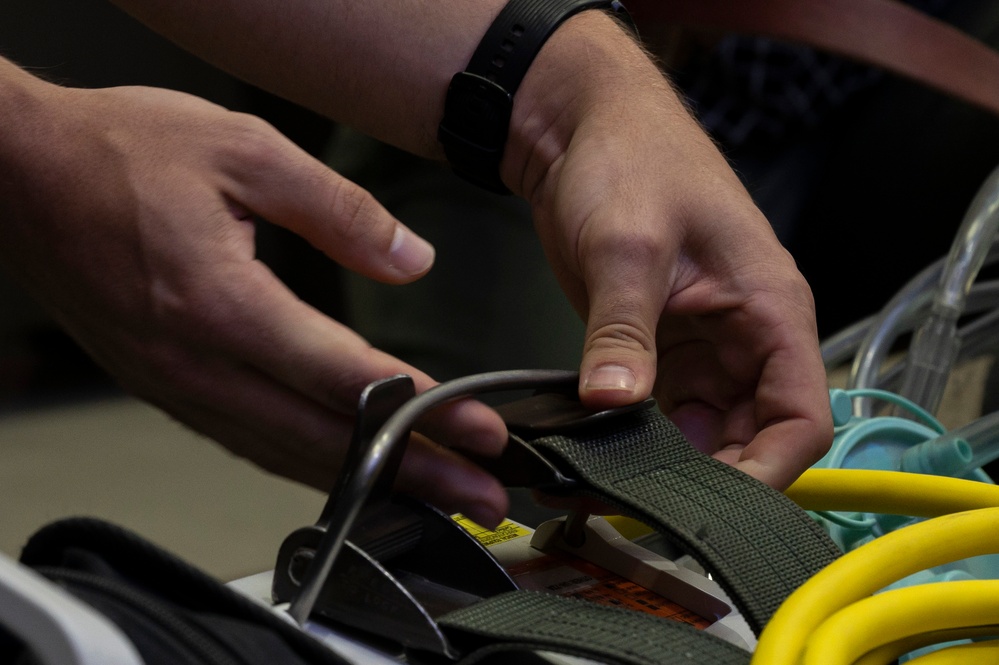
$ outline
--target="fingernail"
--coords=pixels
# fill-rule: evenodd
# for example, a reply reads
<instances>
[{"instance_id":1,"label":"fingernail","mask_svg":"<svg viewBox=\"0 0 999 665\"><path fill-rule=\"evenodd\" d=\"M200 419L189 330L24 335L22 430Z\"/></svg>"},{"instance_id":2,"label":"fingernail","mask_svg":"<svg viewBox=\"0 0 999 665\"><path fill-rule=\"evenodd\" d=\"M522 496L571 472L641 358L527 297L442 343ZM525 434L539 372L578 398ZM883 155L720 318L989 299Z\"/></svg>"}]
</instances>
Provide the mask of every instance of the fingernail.
<instances>
[{"instance_id":1,"label":"fingernail","mask_svg":"<svg viewBox=\"0 0 999 665\"><path fill-rule=\"evenodd\" d=\"M435 251L432 245L417 235L401 226L397 226L390 249L390 265L404 274L411 275L419 274L426 271L434 263Z\"/></svg>"},{"instance_id":2,"label":"fingernail","mask_svg":"<svg viewBox=\"0 0 999 665\"><path fill-rule=\"evenodd\" d=\"M505 516L499 514L497 510L491 505L483 503L476 503L465 507L463 514L478 525L488 530L495 530L502 522Z\"/></svg>"},{"instance_id":3,"label":"fingernail","mask_svg":"<svg viewBox=\"0 0 999 665\"><path fill-rule=\"evenodd\" d=\"M635 375L630 369L617 365L604 365L596 368L588 374L583 388L595 390L609 390L634 391L637 381Z\"/></svg>"}]
</instances>

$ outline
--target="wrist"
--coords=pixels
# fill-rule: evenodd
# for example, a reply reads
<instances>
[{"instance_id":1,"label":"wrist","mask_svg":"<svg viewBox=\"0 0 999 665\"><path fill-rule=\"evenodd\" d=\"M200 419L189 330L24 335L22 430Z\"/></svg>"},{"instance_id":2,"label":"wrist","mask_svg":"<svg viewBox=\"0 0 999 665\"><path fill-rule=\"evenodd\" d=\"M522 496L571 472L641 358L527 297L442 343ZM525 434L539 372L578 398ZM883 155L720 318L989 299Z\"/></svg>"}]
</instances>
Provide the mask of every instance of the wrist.
<instances>
[{"instance_id":1,"label":"wrist","mask_svg":"<svg viewBox=\"0 0 999 665\"><path fill-rule=\"evenodd\" d=\"M569 148L574 134L585 125L594 131L618 133L631 107L640 97L651 94L672 99L682 109L665 78L637 41L619 22L604 12L588 11L571 17L547 41L524 78L514 102L506 148L500 167L502 179L516 193L530 200L543 179Z\"/></svg>"},{"instance_id":2,"label":"wrist","mask_svg":"<svg viewBox=\"0 0 999 665\"><path fill-rule=\"evenodd\" d=\"M500 176L500 162L505 151L511 120L513 104L519 87L541 49L564 22L581 13L596 9L610 13L634 30L634 24L620 0L509 0L489 26L465 67L453 76L448 87L443 117L438 128L438 138L455 173L467 180L496 193L510 193Z\"/></svg>"}]
</instances>

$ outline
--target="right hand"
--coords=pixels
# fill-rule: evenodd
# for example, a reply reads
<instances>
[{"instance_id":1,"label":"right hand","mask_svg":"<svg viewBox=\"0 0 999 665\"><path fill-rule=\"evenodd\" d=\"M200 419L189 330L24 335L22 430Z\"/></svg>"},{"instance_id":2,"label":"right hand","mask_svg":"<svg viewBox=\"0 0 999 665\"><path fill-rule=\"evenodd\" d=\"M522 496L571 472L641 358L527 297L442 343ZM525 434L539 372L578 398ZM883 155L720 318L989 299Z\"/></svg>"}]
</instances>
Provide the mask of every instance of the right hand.
<instances>
[{"instance_id":1,"label":"right hand","mask_svg":"<svg viewBox=\"0 0 999 665\"><path fill-rule=\"evenodd\" d=\"M719 150L698 126L664 76L637 44L622 39L623 30L602 12L584 12L570 19L546 42L519 89L502 173L507 184L531 202L535 225L558 280L587 325L580 375L580 398L588 407L608 408L637 402L651 395L696 447L778 489L784 489L829 449L833 432L824 367L821 361L813 300L808 284Z\"/></svg>"}]
</instances>

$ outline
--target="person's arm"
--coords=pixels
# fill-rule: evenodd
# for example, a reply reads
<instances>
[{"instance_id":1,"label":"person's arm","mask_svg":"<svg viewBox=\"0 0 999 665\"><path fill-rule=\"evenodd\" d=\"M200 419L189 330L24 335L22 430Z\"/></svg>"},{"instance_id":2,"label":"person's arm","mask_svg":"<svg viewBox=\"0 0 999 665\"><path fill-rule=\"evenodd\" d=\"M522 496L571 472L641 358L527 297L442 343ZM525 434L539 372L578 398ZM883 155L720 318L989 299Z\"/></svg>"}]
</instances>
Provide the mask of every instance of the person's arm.
<instances>
[{"instance_id":1,"label":"person's arm","mask_svg":"<svg viewBox=\"0 0 999 665\"><path fill-rule=\"evenodd\" d=\"M695 444L776 487L785 487L827 449L833 432L809 288L719 151L695 123L666 79L627 32L600 11L585 11L565 22L540 51L516 95L501 175L508 188L531 201L538 231L556 275L588 326L579 389L584 402L599 407L634 402L652 392ZM449 79L464 66L504 0L387 1L371 3L330 0L275 4L261 0L115 0L127 11L192 51L235 74L406 149L428 156L441 155L435 137Z\"/></svg>"},{"instance_id":2,"label":"person's arm","mask_svg":"<svg viewBox=\"0 0 999 665\"><path fill-rule=\"evenodd\" d=\"M426 156L442 156L436 141L437 124L443 112L444 93L452 75L464 67L485 30L504 4L498 0L397 1L360 3L347 0L309 0L280 3L257 0L212 0L206 3L195 0L111 0L115 4L159 32L208 61L237 76L407 150Z\"/></svg>"},{"instance_id":3,"label":"person's arm","mask_svg":"<svg viewBox=\"0 0 999 665\"><path fill-rule=\"evenodd\" d=\"M359 395L367 383L400 373L411 374L420 392L435 384L426 374L373 348L350 330L299 301L255 256L253 211L298 233L346 267L388 283L406 283L423 275L433 263L433 249L386 212L372 197L296 147L263 121L176 92L140 87L94 90L72 89L46 83L0 58L0 231L0 265L21 283L124 387L267 469L329 491L349 440ZM492 527L504 516L508 499L496 480L467 461L422 437L415 437L399 479L402 488ZM502 420L483 405L468 401L450 406L422 429L449 446L496 454L507 440Z\"/></svg>"}]
</instances>

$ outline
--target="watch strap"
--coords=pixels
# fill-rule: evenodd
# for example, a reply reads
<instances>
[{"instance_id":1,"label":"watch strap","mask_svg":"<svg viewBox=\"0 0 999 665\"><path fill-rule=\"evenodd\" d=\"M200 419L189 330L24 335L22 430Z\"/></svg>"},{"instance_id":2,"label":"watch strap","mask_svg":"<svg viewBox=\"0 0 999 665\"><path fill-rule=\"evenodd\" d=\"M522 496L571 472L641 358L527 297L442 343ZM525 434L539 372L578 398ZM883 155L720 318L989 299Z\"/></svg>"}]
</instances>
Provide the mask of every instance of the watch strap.
<instances>
[{"instance_id":1,"label":"watch strap","mask_svg":"<svg viewBox=\"0 0 999 665\"><path fill-rule=\"evenodd\" d=\"M465 69L453 77L447 92L444 115L438 129L438 138L455 173L467 180L495 193L510 194L499 175L499 166L507 140L514 95L535 58L552 33L568 18L586 9L603 9L612 12L633 27L630 17L619 0L510 0L487 30Z\"/></svg>"},{"instance_id":2,"label":"watch strap","mask_svg":"<svg viewBox=\"0 0 999 665\"><path fill-rule=\"evenodd\" d=\"M561 24L574 15L588 9L603 9L620 16L632 26L631 20L621 3L616 0L510 0L488 29L471 58L465 71L487 79L499 85L511 95L515 94L534 59L550 37Z\"/></svg>"}]
</instances>

